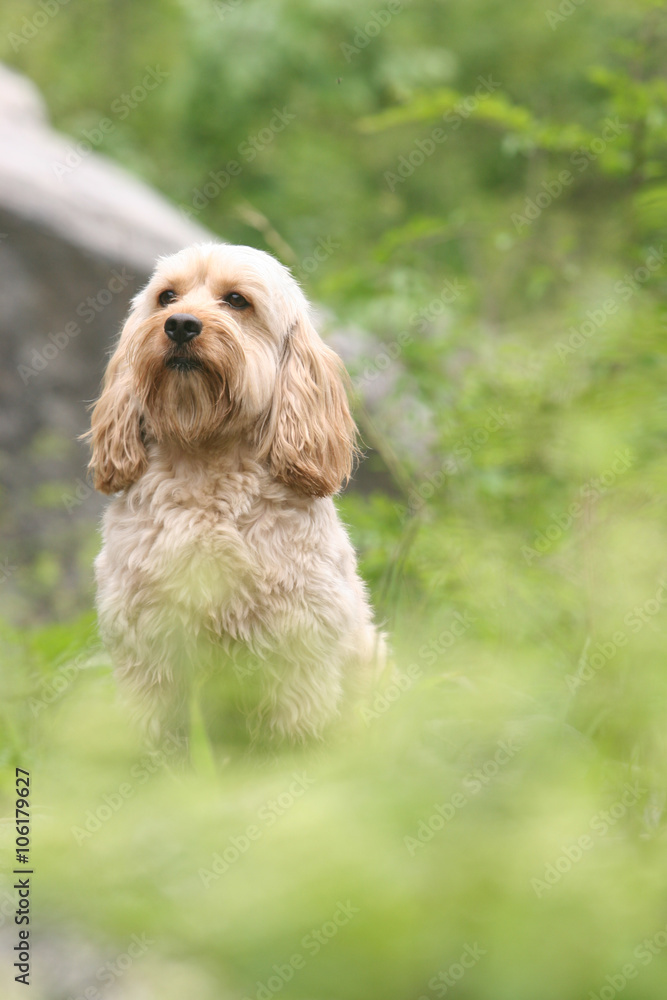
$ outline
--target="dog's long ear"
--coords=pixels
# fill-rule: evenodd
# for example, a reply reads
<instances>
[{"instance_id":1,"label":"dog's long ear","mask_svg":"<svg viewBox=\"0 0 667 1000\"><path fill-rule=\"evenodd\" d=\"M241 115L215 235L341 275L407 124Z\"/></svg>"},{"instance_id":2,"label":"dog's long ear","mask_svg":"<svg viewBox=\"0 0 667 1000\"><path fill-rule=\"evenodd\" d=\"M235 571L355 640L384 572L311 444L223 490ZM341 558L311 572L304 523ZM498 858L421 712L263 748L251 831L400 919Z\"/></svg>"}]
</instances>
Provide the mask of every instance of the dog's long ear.
<instances>
[{"instance_id":1,"label":"dog's long ear","mask_svg":"<svg viewBox=\"0 0 667 1000\"><path fill-rule=\"evenodd\" d=\"M92 411L91 429L87 436L92 441L92 456L88 467L93 473L94 486L98 491L108 494L122 490L133 484L144 473L147 463L147 456L141 433L139 404L132 389L131 374L126 359L125 330L119 344L107 367L100 396Z\"/></svg>"},{"instance_id":2,"label":"dog's long ear","mask_svg":"<svg viewBox=\"0 0 667 1000\"><path fill-rule=\"evenodd\" d=\"M276 477L303 494L315 496L325 496L335 493L349 478L355 453L356 428L349 409L345 385L346 373L339 356L323 343L304 311L289 332L280 365L274 402L267 429L268 453L271 470Z\"/></svg>"}]
</instances>

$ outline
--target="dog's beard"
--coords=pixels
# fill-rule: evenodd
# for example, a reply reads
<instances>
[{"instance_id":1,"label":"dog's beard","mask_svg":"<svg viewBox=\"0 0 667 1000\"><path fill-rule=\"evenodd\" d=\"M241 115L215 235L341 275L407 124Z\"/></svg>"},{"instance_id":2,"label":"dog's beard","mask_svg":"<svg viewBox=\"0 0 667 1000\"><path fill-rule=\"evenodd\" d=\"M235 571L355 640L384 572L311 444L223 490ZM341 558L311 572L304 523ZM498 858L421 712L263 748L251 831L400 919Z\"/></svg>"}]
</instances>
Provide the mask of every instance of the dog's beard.
<instances>
[{"instance_id":1,"label":"dog's beard","mask_svg":"<svg viewBox=\"0 0 667 1000\"><path fill-rule=\"evenodd\" d=\"M133 362L136 390L148 429L159 442L174 442L186 447L206 442L232 428L238 419L240 408L240 376L244 362L242 349L231 337L217 339L209 338L205 347L200 343L178 346L151 346L152 337L137 349Z\"/></svg>"}]
</instances>

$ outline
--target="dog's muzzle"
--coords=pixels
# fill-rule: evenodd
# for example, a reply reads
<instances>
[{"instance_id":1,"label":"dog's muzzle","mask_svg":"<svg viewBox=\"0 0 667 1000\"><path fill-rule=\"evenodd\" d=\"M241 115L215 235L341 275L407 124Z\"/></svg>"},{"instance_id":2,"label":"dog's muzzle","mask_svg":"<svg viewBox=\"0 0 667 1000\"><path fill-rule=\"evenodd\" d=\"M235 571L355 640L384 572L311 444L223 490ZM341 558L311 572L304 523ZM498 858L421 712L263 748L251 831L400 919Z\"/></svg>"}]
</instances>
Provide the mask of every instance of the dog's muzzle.
<instances>
[{"instance_id":1,"label":"dog's muzzle","mask_svg":"<svg viewBox=\"0 0 667 1000\"><path fill-rule=\"evenodd\" d=\"M166 334L176 345L181 346L187 343L200 334L202 329L202 322L196 316L189 314L182 314L176 313L168 317L164 325L164 329Z\"/></svg>"},{"instance_id":2,"label":"dog's muzzle","mask_svg":"<svg viewBox=\"0 0 667 1000\"><path fill-rule=\"evenodd\" d=\"M174 354L169 354L164 361L167 368L176 370L180 372L201 371L203 366L199 360L193 356Z\"/></svg>"}]
</instances>

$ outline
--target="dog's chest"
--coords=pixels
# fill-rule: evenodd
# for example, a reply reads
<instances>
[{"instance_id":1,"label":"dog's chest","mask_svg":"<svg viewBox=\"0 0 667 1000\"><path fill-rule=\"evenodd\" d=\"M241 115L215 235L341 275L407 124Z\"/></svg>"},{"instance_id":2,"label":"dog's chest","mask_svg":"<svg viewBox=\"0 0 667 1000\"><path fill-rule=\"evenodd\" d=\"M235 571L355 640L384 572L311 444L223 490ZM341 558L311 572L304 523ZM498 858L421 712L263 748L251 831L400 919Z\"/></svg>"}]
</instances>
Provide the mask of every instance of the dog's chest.
<instances>
[{"instance_id":1,"label":"dog's chest","mask_svg":"<svg viewBox=\"0 0 667 1000\"><path fill-rule=\"evenodd\" d=\"M305 583L305 565L313 548L313 527L307 515L263 498L260 491L250 491L242 484L222 485L205 493L185 483L172 483L167 490L133 492L111 504L105 522L105 543L98 568L98 582L112 578L115 584L136 607L156 606L165 609L173 608L174 615L216 630L237 634L248 625L250 616L262 617L279 595Z\"/></svg>"},{"instance_id":2,"label":"dog's chest","mask_svg":"<svg viewBox=\"0 0 667 1000\"><path fill-rule=\"evenodd\" d=\"M184 607L197 608L204 614L215 608L231 606L236 598L243 597L247 601L261 574L259 554L242 527L224 506L220 505L222 509L175 507L164 513L159 521L152 518L147 526L147 544L142 561L143 571L162 600Z\"/></svg>"}]
</instances>

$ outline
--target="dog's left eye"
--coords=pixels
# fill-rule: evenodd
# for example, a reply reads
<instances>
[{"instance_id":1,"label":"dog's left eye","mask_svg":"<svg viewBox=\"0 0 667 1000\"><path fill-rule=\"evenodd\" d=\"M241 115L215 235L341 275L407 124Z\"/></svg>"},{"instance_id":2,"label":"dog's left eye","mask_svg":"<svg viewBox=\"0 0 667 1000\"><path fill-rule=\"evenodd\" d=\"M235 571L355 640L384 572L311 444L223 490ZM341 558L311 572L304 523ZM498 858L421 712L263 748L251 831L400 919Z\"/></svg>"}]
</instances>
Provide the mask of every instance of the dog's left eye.
<instances>
[{"instance_id":1,"label":"dog's left eye","mask_svg":"<svg viewBox=\"0 0 667 1000\"><path fill-rule=\"evenodd\" d=\"M244 296L236 292L232 292L224 297L223 301L236 309L242 310L247 308L250 304Z\"/></svg>"}]
</instances>

